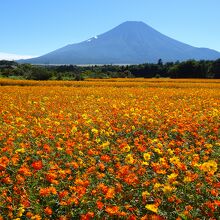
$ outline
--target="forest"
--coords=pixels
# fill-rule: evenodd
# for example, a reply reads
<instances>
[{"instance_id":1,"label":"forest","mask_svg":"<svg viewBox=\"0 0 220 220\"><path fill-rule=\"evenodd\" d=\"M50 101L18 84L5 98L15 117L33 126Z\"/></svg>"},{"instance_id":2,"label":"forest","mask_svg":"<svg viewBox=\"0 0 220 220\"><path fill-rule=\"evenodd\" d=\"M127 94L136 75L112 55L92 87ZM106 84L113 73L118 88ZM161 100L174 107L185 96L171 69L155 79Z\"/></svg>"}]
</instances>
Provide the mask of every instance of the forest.
<instances>
[{"instance_id":1,"label":"forest","mask_svg":"<svg viewBox=\"0 0 220 220\"><path fill-rule=\"evenodd\" d=\"M198 61L194 60L189 60L181 62L170 62L164 63L160 58L157 63L148 63L133 65L84 65L80 66L76 65L42 65L20 64L13 61L6 61L4 60L0 61L0 77L5 77L18 79L45 80L83 80L87 78L134 78L138 77L145 78L211 78L220 79L220 59L213 61L202 60Z\"/></svg>"}]
</instances>

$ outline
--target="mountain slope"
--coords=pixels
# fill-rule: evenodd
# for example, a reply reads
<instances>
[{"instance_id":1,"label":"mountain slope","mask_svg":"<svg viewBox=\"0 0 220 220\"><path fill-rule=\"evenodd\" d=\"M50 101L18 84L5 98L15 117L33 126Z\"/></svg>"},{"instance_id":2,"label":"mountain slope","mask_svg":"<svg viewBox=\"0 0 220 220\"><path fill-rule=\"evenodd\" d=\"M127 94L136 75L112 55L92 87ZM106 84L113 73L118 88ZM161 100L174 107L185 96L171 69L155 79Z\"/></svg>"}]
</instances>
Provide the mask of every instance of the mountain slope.
<instances>
[{"instance_id":1,"label":"mountain slope","mask_svg":"<svg viewBox=\"0 0 220 220\"><path fill-rule=\"evenodd\" d=\"M45 55L36 58L20 61L36 64L110 64L132 64L148 62L156 62L160 58L164 61L171 61L193 59L199 60L202 59L209 59L211 60L220 58L220 53L216 51L205 48L197 48L177 41L164 35L142 22L127 21L123 23L111 30L107 32L80 43L68 45Z\"/></svg>"}]
</instances>

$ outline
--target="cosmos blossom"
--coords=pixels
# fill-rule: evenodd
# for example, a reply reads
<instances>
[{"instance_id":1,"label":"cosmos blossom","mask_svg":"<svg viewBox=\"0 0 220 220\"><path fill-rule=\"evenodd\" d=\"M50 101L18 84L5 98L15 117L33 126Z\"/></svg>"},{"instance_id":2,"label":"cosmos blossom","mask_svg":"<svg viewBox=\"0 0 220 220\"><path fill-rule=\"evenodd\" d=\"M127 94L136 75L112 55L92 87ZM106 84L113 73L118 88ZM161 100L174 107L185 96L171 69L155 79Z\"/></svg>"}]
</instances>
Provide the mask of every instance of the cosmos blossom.
<instances>
[{"instance_id":1,"label":"cosmos blossom","mask_svg":"<svg viewBox=\"0 0 220 220\"><path fill-rule=\"evenodd\" d=\"M0 79L1 86L0 91L0 201L0 219L51 219L128 219L132 220L161 219L219 219L219 161L220 87L219 80L132 79L91 80L80 82L50 81L46 82Z\"/></svg>"}]
</instances>

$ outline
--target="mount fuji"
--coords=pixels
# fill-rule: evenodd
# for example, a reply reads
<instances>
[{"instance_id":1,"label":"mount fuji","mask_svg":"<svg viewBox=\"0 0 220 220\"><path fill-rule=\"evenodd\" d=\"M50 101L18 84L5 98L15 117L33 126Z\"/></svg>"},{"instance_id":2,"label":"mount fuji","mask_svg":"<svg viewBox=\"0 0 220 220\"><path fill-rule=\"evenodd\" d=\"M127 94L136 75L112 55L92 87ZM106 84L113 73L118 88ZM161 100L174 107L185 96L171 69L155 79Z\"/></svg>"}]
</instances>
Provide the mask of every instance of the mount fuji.
<instances>
[{"instance_id":1,"label":"mount fuji","mask_svg":"<svg viewBox=\"0 0 220 220\"><path fill-rule=\"evenodd\" d=\"M220 52L206 48L197 48L181 42L164 35L146 24L142 22L132 21L127 21L114 28L111 30L82 42L68 45L44 55L34 58L22 60L19 60L20 63L45 64L74 64L78 65L95 64L137 64L149 62L155 63L161 58L164 62L173 61L181 61L190 59L201 60L201 59L208 60L214 60L220 58Z\"/></svg>"}]
</instances>

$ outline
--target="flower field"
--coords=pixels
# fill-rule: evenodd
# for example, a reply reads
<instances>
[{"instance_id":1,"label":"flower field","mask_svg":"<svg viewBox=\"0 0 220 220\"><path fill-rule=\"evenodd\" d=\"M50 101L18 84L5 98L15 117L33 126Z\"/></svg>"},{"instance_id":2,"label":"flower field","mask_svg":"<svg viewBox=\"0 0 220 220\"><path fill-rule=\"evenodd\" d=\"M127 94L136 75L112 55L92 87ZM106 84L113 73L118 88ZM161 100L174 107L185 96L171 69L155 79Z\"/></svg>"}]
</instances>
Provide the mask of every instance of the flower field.
<instances>
[{"instance_id":1,"label":"flower field","mask_svg":"<svg viewBox=\"0 0 220 220\"><path fill-rule=\"evenodd\" d=\"M125 219L132 220L139 219L144 220L171 219L219 219L220 207L220 175L219 171L220 145L220 80L187 80L139 79L93 80L81 82L51 82L21 81L1 79L0 86L0 219L31 219L35 220L46 219Z\"/></svg>"}]
</instances>

